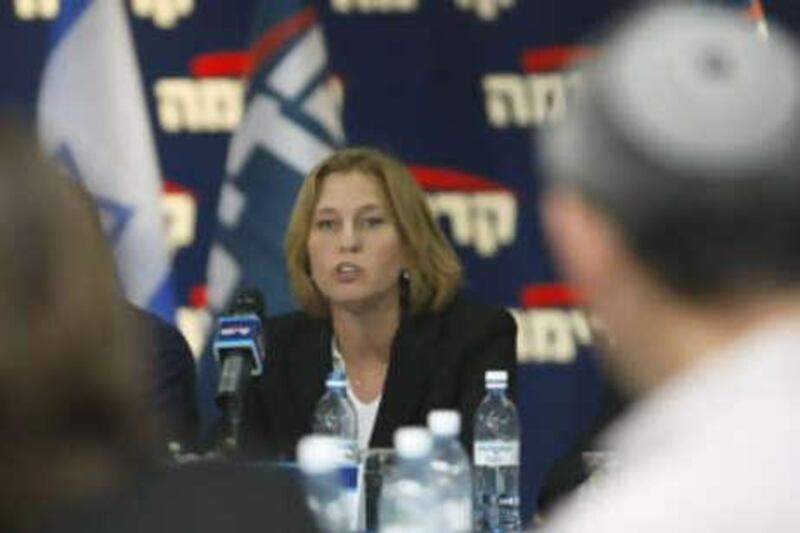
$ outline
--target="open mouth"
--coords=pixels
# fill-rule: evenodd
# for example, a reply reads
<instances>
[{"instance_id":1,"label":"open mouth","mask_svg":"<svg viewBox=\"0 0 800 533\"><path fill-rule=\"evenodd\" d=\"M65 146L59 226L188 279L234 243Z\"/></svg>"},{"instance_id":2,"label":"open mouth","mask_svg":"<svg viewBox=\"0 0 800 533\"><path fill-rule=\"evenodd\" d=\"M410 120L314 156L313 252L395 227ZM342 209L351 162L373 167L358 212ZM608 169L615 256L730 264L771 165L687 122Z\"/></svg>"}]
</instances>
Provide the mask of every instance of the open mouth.
<instances>
[{"instance_id":1,"label":"open mouth","mask_svg":"<svg viewBox=\"0 0 800 533\"><path fill-rule=\"evenodd\" d=\"M338 279L342 281L350 281L355 279L361 275L363 271L362 268L352 263L347 262L343 262L336 265L335 270L335 274Z\"/></svg>"},{"instance_id":2,"label":"open mouth","mask_svg":"<svg viewBox=\"0 0 800 533\"><path fill-rule=\"evenodd\" d=\"M340 274L344 274L355 273L361 270L359 267L351 263L341 263L336 266L336 272Z\"/></svg>"}]
</instances>

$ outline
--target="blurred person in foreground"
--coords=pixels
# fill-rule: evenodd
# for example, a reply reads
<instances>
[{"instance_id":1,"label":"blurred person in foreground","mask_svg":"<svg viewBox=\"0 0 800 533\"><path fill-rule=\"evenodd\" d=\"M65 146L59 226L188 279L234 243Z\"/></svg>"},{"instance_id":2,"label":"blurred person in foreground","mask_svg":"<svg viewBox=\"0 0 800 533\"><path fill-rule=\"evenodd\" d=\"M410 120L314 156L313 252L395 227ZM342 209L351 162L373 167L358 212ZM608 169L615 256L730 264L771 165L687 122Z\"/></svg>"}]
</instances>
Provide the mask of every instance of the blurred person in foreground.
<instances>
[{"instance_id":1,"label":"blurred person in foreground","mask_svg":"<svg viewBox=\"0 0 800 533\"><path fill-rule=\"evenodd\" d=\"M357 409L359 448L391 447L394 430L404 425L423 425L431 409L457 409L462 417L461 440L471 454L473 414L484 395L484 372L489 369L507 370L512 394L516 383L516 323L507 311L459 296L462 268L457 256L430 212L425 195L405 165L392 157L371 147L341 149L312 169L300 189L288 227L285 246L288 270L295 294L305 310L271 318L267 321L268 369L251 385L244 409L243 444L246 452L292 456L299 437L312 431L313 410L325 390L326 375L335 367L346 372L348 393Z\"/></svg>"},{"instance_id":2,"label":"blurred person in foreground","mask_svg":"<svg viewBox=\"0 0 800 533\"><path fill-rule=\"evenodd\" d=\"M613 471L556 513L547 532L625 532L800 531L797 499L800 494L800 417L795 413L800 402L800 63L796 46L785 33L773 27L767 43L758 38L752 26L736 13L714 7L654 7L640 12L616 29L588 70L568 119L541 137L541 154L552 183L543 200L543 216L552 245L565 274L582 290L615 341L606 358L622 384L638 398L636 403L606 435L606 446L613 452Z\"/></svg>"},{"instance_id":3,"label":"blurred person in foreground","mask_svg":"<svg viewBox=\"0 0 800 533\"><path fill-rule=\"evenodd\" d=\"M84 191L53 169L40 154L31 136L0 120L0 332L4 341L0 357L0 524L0 530L31 531L131 532L136 531L262 531L264 516L269 516L280 530L313 531L302 498L292 484L272 473L232 472L220 465L167 469L159 466L155 457L156 432L149 411L146 364L141 358L131 315L118 286L113 262L94 209Z\"/></svg>"}]
</instances>

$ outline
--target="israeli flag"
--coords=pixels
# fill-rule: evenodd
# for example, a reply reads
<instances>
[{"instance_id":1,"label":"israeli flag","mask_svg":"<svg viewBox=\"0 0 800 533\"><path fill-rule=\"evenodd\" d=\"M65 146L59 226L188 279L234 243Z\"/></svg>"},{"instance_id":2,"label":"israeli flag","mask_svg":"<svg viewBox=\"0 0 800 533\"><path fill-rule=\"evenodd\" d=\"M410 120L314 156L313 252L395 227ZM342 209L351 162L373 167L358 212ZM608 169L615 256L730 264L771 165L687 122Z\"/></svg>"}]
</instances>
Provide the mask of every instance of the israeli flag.
<instances>
[{"instance_id":1,"label":"israeli flag","mask_svg":"<svg viewBox=\"0 0 800 533\"><path fill-rule=\"evenodd\" d=\"M170 282L171 262L167 250L161 206L161 177L132 37L123 0L63 0L59 17L52 25L51 44L42 79L38 103L38 129L44 145L93 196L100 212L104 227L113 246L119 275L129 301L171 320L175 311Z\"/></svg>"}]
</instances>

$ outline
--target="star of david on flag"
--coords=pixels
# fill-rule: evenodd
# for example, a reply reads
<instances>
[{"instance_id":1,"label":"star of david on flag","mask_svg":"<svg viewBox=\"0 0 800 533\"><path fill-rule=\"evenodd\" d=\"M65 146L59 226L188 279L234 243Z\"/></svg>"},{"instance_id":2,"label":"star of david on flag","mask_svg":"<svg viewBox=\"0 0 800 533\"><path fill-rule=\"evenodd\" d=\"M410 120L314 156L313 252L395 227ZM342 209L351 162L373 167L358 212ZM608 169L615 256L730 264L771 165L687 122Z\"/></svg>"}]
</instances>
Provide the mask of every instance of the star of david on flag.
<instances>
[{"instance_id":1,"label":"star of david on flag","mask_svg":"<svg viewBox=\"0 0 800 533\"><path fill-rule=\"evenodd\" d=\"M174 303L170 283L171 263L166 244L161 206L161 177L134 47L124 3L120 0L63 0L58 18L52 23L50 47L42 79L37 112L38 129L44 146L60 162L70 175L82 183L94 199L109 240L113 247L118 273L127 297L135 304L171 320L174 314Z\"/></svg>"}]
</instances>

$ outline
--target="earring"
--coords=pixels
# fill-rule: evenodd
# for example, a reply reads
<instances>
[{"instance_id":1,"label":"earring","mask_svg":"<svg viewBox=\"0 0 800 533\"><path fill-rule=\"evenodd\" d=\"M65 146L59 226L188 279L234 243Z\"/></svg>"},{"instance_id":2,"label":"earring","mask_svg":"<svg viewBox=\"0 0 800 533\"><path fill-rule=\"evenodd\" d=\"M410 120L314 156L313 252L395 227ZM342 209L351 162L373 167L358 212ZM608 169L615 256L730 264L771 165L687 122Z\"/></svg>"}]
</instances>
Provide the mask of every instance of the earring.
<instances>
[{"instance_id":1,"label":"earring","mask_svg":"<svg viewBox=\"0 0 800 533\"><path fill-rule=\"evenodd\" d=\"M401 269L400 274L400 279L405 282L410 282L410 275L407 269Z\"/></svg>"}]
</instances>

